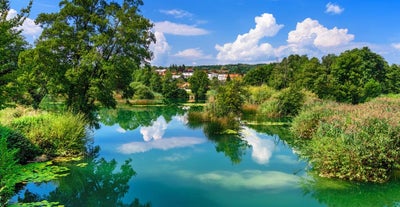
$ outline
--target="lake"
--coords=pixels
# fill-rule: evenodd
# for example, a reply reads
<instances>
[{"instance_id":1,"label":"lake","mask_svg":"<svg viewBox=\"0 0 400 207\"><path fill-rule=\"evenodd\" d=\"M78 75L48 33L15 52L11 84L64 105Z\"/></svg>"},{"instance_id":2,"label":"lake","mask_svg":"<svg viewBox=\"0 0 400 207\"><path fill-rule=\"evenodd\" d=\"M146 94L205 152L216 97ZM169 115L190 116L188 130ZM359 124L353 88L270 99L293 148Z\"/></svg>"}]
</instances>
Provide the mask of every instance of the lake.
<instances>
[{"instance_id":1,"label":"lake","mask_svg":"<svg viewBox=\"0 0 400 207\"><path fill-rule=\"evenodd\" d=\"M188 110L194 110L183 107L134 107L136 108L113 110L101 110L98 115L100 122L98 129L92 131L94 155L86 160L67 164L71 169L68 176L46 183L29 183L12 199L27 202L46 200L68 206L130 206L175 207L189 206L198 207L271 206L276 207L293 206L400 206L400 186L398 181L392 181L386 184L361 184L318 178L308 171L310 167L305 160L300 159L295 150L287 142L288 130L282 126L273 127L254 124L250 125L244 119L239 135L216 135L213 131L213 126L189 121Z\"/></svg>"}]
</instances>

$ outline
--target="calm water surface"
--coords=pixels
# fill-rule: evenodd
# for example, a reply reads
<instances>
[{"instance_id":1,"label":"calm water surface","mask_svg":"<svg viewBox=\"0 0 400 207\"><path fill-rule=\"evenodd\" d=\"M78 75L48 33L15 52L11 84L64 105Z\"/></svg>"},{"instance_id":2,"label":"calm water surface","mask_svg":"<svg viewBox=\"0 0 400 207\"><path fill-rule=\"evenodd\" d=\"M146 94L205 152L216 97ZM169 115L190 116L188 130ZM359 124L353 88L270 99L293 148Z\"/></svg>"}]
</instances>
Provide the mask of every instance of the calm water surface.
<instances>
[{"instance_id":1,"label":"calm water surface","mask_svg":"<svg viewBox=\"0 0 400 207\"><path fill-rule=\"evenodd\" d=\"M323 179L313 178L307 174L307 163L299 158L291 147L284 140L285 128L270 128L259 126L242 126L241 136L220 136L212 135L213 127L189 122L187 110L181 108L161 107L147 107L127 110L103 110L99 112L101 123L99 129L93 131L94 146L99 146L100 150L96 156L81 163L71 163L71 172L67 177L48 183L29 184L14 198L26 201L44 200L57 201L66 206L135 206L172 207L197 206L201 207L238 206L276 206L400 206L400 185L396 181L383 185L369 185L353 184Z\"/></svg>"}]
</instances>

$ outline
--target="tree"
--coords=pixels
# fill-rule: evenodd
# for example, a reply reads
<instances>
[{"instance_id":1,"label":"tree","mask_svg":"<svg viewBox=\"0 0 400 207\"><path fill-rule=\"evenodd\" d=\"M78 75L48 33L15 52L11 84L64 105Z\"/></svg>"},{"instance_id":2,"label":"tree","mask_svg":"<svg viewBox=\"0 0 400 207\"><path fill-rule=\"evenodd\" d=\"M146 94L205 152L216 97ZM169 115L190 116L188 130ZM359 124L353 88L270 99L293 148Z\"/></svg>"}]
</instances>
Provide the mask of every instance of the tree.
<instances>
[{"instance_id":1,"label":"tree","mask_svg":"<svg viewBox=\"0 0 400 207\"><path fill-rule=\"evenodd\" d=\"M355 49L343 52L336 60L332 67L332 73L334 77L335 88L333 96L335 97L337 101L357 104L365 101L369 98L376 97L383 90L387 91L385 87L386 83L386 75L388 64L381 56L372 52L369 48L365 47L361 49Z\"/></svg>"},{"instance_id":2,"label":"tree","mask_svg":"<svg viewBox=\"0 0 400 207\"><path fill-rule=\"evenodd\" d=\"M121 4L104 0L86 0L82 1L62 0L59 5L61 10L57 13L40 14L36 20L43 26L43 31L37 43L35 50L38 56L44 56L45 65L41 70L47 82L47 86L52 93L64 95L67 105L73 112L91 112L95 107L96 102L108 107L114 107L116 103L112 93L119 90L125 98L132 95L129 86L132 81L133 72L152 57L148 49L150 43L154 41L154 36L150 31L152 25L149 20L140 15L139 6L143 5L142 0L123 0Z\"/></svg>"},{"instance_id":3,"label":"tree","mask_svg":"<svg viewBox=\"0 0 400 207\"><path fill-rule=\"evenodd\" d=\"M274 67L274 64L270 64L260 67L258 67L247 72L243 79L244 83L249 85L258 86L262 85L267 83L270 77L272 71Z\"/></svg>"},{"instance_id":4,"label":"tree","mask_svg":"<svg viewBox=\"0 0 400 207\"><path fill-rule=\"evenodd\" d=\"M168 102L173 99L180 99L187 100L188 96L185 90L183 89L178 88L177 84L177 80L173 79L172 77L172 73L169 71L167 71L167 72L163 78L162 81L162 94L166 100Z\"/></svg>"},{"instance_id":5,"label":"tree","mask_svg":"<svg viewBox=\"0 0 400 207\"><path fill-rule=\"evenodd\" d=\"M216 117L232 117L240 115L242 111L242 106L245 100L244 98L245 92L241 82L237 80L232 81L228 82L224 85L220 86L217 90L214 96L209 98L207 109L211 116Z\"/></svg>"},{"instance_id":6,"label":"tree","mask_svg":"<svg viewBox=\"0 0 400 207\"><path fill-rule=\"evenodd\" d=\"M193 74L189 79L188 82L190 83L190 87L195 96L196 101L199 100L205 100L206 98L206 94L209 88L210 82L207 73L201 70L196 69Z\"/></svg>"},{"instance_id":7,"label":"tree","mask_svg":"<svg viewBox=\"0 0 400 207\"><path fill-rule=\"evenodd\" d=\"M28 6L20 11L21 12L14 17L10 18L9 17L10 4L8 0L0 0L0 108L4 107L6 102L12 97L13 97L16 91L10 90L10 83L14 80L13 73L17 70L18 66L18 57L21 51L25 50L28 44L21 34L21 30L17 28L21 26L28 15L32 4L32 0L29 2Z\"/></svg>"}]
</instances>

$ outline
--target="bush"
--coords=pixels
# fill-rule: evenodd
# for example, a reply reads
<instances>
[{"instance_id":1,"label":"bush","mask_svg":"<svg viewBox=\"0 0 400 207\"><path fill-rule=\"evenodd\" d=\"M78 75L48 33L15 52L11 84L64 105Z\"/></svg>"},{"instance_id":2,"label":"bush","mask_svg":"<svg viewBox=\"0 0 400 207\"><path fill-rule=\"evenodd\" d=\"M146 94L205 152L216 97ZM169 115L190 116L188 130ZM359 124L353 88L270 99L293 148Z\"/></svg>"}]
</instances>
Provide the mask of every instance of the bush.
<instances>
[{"instance_id":1,"label":"bush","mask_svg":"<svg viewBox=\"0 0 400 207\"><path fill-rule=\"evenodd\" d=\"M246 101L247 102L250 104L261 104L272 97L276 92L273 88L272 88L268 86L264 85L259 87L253 86L249 87L248 90L249 95Z\"/></svg>"},{"instance_id":2,"label":"bush","mask_svg":"<svg viewBox=\"0 0 400 207\"><path fill-rule=\"evenodd\" d=\"M320 176L334 178L366 182L384 182L390 179L392 171L400 164L400 99L384 97L375 99L370 102L360 105L338 104L326 104L312 107L302 112L293 120L292 131L297 138L301 138L305 143L300 151L302 155L308 158L314 169L318 172ZM304 138L311 139L305 141Z\"/></svg>"},{"instance_id":3,"label":"bush","mask_svg":"<svg viewBox=\"0 0 400 207\"><path fill-rule=\"evenodd\" d=\"M304 103L305 99L305 95L298 89L293 88L295 87L288 87L290 88L283 89L280 93L277 98L278 100L277 105L278 103L278 108L279 114L283 117L292 117L297 115Z\"/></svg>"},{"instance_id":4,"label":"bush","mask_svg":"<svg viewBox=\"0 0 400 207\"><path fill-rule=\"evenodd\" d=\"M18 151L14 149L10 149L6 146L8 145L6 140L4 137L0 137L0 206L1 206L5 205L8 201L14 194L14 190L16 182L15 176L15 172L19 172L19 166L16 161L15 157Z\"/></svg>"},{"instance_id":5,"label":"bush","mask_svg":"<svg viewBox=\"0 0 400 207\"><path fill-rule=\"evenodd\" d=\"M47 155L54 156L61 156L78 155L83 153L85 149L86 139L86 122L84 116L79 114L75 115L68 113L58 114L60 115L50 114L43 114L36 116L27 116L14 119L11 124L11 128L15 129L26 136L31 142L41 148Z\"/></svg>"},{"instance_id":6,"label":"bush","mask_svg":"<svg viewBox=\"0 0 400 207\"><path fill-rule=\"evenodd\" d=\"M305 102L306 98L305 94L301 91L293 88L286 88L272 95L268 100L264 102L260 105L259 112L269 118L277 118L292 117L296 116L303 106Z\"/></svg>"},{"instance_id":7,"label":"bush","mask_svg":"<svg viewBox=\"0 0 400 207\"><path fill-rule=\"evenodd\" d=\"M38 147L33 144L25 137L22 134L15 132L8 128L4 127L0 125L0 138L6 139L7 143L7 147L10 149L15 149L19 151L15 155L20 164L25 164L29 161L31 161L38 155L40 151Z\"/></svg>"}]
</instances>

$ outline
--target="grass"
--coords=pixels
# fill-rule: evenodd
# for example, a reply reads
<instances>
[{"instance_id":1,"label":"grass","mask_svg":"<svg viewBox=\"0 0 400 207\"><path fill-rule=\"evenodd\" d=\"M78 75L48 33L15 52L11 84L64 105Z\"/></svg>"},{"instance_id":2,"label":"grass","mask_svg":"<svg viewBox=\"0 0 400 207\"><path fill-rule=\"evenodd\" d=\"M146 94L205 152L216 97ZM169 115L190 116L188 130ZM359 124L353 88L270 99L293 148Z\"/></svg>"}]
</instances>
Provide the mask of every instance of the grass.
<instances>
[{"instance_id":1,"label":"grass","mask_svg":"<svg viewBox=\"0 0 400 207\"><path fill-rule=\"evenodd\" d=\"M373 99L369 102L360 105L340 104L332 102L325 102L321 104L315 104L304 110L293 120L291 129L296 138L300 141L305 142L305 148L301 150L303 155L308 158L314 169L318 171L320 176L366 182L384 182L390 179L392 172L400 162L400 99L386 96Z\"/></svg>"},{"instance_id":2,"label":"grass","mask_svg":"<svg viewBox=\"0 0 400 207\"><path fill-rule=\"evenodd\" d=\"M84 116L80 114L76 115L68 112L57 113L51 113L42 111L38 111L28 108L17 107L13 109L9 108L0 111L0 124L8 127L23 135L32 143L43 151L47 155L51 157L62 156L72 156L84 154L87 135L86 126L87 122Z\"/></svg>"}]
</instances>

